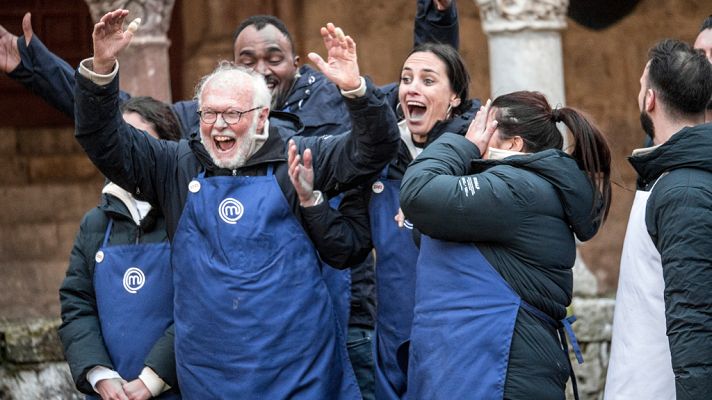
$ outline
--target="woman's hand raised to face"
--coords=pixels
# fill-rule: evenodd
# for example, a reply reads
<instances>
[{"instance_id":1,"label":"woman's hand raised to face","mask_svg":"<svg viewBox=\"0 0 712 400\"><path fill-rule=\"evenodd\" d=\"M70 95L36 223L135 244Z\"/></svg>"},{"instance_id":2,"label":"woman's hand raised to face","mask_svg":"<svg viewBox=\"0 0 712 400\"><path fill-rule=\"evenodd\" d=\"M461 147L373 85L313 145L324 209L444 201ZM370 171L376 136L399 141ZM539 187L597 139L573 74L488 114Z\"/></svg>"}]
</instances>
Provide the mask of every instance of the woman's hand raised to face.
<instances>
[{"instance_id":1,"label":"woman's hand raised to face","mask_svg":"<svg viewBox=\"0 0 712 400\"><path fill-rule=\"evenodd\" d=\"M475 118L470 125L466 134L466 138L471 142L477 146L480 151L480 156L484 155L487 150L489 142L497 127L497 121L493 119L488 125L487 122L488 117L491 107L491 100L488 99L485 105L481 106Z\"/></svg>"},{"instance_id":2,"label":"woman's hand raised to face","mask_svg":"<svg viewBox=\"0 0 712 400\"><path fill-rule=\"evenodd\" d=\"M344 35L343 31L332 23L327 23L326 27L321 27L320 32L327 50L327 61L317 54L312 52L308 54L309 59L315 64L324 75L343 90L348 91L354 90L359 88L361 84L359 68L357 60L356 45L354 41L350 36Z\"/></svg>"}]
</instances>

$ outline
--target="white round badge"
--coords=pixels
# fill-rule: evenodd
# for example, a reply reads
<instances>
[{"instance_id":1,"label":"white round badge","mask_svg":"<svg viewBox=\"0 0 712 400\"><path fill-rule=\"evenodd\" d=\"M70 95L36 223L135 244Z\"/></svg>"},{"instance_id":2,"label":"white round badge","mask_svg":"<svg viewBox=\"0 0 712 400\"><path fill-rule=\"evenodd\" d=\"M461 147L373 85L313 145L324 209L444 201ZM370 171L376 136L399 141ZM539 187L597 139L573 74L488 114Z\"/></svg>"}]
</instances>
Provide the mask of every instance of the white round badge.
<instances>
[{"instance_id":1,"label":"white round badge","mask_svg":"<svg viewBox=\"0 0 712 400\"><path fill-rule=\"evenodd\" d=\"M189 183L188 188L191 193L196 193L200 190L201 186L200 182L196 180L193 180Z\"/></svg>"},{"instance_id":2,"label":"white round badge","mask_svg":"<svg viewBox=\"0 0 712 400\"><path fill-rule=\"evenodd\" d=\"M382 193L384 189L384 185L381 181L377 181L373 183L372 187L372 191L377 194Z\"/></svg>"},{"instance_id":3,"label":"white round badge","mask_svg":"<svg viewBox=\"0 0 712 400\"><path fill-rule=\"evenodd\" d=\"M99 250L95 255L95 260L97 263L101 263L102 262L104 258L104 254L103 251Z\"/></svg>"}]
</instances>

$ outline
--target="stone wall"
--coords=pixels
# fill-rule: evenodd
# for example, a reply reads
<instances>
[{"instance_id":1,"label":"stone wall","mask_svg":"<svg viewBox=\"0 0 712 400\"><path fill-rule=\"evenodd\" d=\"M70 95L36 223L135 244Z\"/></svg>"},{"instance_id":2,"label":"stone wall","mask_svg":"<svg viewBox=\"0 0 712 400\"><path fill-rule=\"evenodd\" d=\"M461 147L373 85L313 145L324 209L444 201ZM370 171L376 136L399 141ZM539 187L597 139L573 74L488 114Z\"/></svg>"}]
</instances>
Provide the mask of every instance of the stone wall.
<instances>
[{"instance_id":1,"label":"stone wall","mask_svg":"<svg viewBox=\"0 0 712 400\"><path fill-rule=\"evenodd\" d=\"M34 317L55 317L59 315L58 289L66 270L68 258L81 218L86 211L98 204L100 190L103 179L75 141L72 128L19 129L5 128L0 130L0 202L4 210L0 214L0 309L0 318L15 319Z\"/></svg>"},{"instance_id":2,"label":"stone wall","mask_svg":"<svg viewBox=\"0 0 712 400\"><path fill-rule=\"evenodd\" d=\"M29 319L23 322L0 322L0 399L9 400L77 400L85 397L75 389L67 364L64 359L56 330L59 325L59 319Z\"/></svg>"}]
</instances>

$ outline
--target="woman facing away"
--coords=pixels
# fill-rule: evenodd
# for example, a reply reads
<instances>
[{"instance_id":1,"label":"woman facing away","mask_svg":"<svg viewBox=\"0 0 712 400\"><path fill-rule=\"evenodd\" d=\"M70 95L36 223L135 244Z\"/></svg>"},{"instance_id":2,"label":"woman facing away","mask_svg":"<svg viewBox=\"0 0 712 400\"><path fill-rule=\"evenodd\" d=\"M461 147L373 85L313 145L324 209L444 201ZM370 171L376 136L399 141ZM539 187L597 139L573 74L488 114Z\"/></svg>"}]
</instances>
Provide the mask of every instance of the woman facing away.
<instances>
[{"instance_id":1,"label":"woman facing away","mask_svg":"<svg viewBox=\"0 0 712 400\"><path fill-rule=\"evenodd\" d=\"M413 314L415 286L415 267L418 254L418 249L413 239L412 225L407 221L400 220L400 226L393 220L399 213L399 193L401 180L408 166L425 147L444 132L459 132L463 137L473 115L477 110L480 102L468 100L469 77L464 63L457 50L446 44L425 43L415 47L404 62L398 87L389 92L392 104L400 103L397 112L402 112L402 119L399 123L401 142L397 156L390 162L370 188L370 201L369 205L372 238L376 252L376 286L377 290L375 356L375 391L377 399L400 399L406 391L407 347L401 345L408 340Z\"/></svg>"},{"instance_id":2,"label":"woman facing away","mask_svg":"<svg viewBox=\"0 0 712 400\"><path fill-rule=\"evenodd\" d=\"M420 399L565 399L565 383L571 372L565 341L559 334L572 295L573 283L572 270L576 255L575 240L587 241L594 236L607 216L611 200L610 177L610 151L603 135L577 111L566 107L552 110L541 93L521 91L501 96L481 108L465 137L446 133L422 153L406 171L401 189L401 206L405 215L423 234L417 266L414 316L411 334L407 398ZM562 151L563 137L555 125L563 122L573 135L572 154Z\"/></svg>"}]
</instances>

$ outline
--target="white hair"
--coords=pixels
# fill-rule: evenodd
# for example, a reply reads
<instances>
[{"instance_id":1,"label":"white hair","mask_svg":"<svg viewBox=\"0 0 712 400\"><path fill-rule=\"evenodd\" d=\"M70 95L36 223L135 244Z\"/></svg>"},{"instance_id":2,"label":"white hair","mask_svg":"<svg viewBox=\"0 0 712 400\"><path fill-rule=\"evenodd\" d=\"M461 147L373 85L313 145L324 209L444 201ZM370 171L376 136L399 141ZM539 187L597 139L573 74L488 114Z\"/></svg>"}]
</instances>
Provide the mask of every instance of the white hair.
<instances>
[{"instance_id":1,"label":"white hair","mask_svg":"<svg viewBox=\"0 0 712 400\"><path fill-rule=\"evenodd\" d=\"M217 77L229 76L234 73L247 77L253 85L253 107L270 107L271 101L271 94L267 86L264 76L251 69L236 65L233 62L224 60L220 62L216 68L209 74L203 77L199 82L196 87L194 99L198 101L199 109L201 105L201 99L203 91L210 81Z\"/></svg>"}]
</instances>

